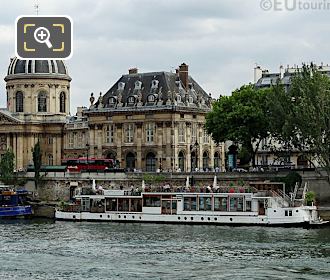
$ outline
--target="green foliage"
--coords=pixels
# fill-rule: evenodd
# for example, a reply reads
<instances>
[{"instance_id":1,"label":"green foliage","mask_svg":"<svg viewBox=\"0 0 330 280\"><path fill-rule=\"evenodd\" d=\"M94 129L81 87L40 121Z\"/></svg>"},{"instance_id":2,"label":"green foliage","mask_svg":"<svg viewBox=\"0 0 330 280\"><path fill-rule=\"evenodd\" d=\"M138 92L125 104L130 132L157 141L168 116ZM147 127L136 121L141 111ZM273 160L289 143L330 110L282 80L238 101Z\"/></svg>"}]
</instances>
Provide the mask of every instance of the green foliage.
<instances>
[{"instance_id":1,"label":"green foliage","mask_svg":"<svg viewBox=\"0 0 330 280\"><path fill-rule=\"evenodd\" d=\"M231 96L222 96L214 103L212 111L206 116L206 130L213 138L217 143L224 142L228 140L238 143L245 147L251 157L253 167L255 164L255 155L259 147L261 140L265 138L269 135L268 129L269 125L267 102L267 94L272 90L268 89L257 89L252 85L246 85L233 92Z\"/></svg>"},{"instance_id":2,"label":"green foliage","mask_svg":"<svg viewBox=\"0 0 330 280\"><path fill-rule=\"evenodd\" d=\"M145 174L143 175L143 179L146 183L150 184L155 183L159 183L163 182L166 178L164 175L157 175L149 174Z\"/></svg>"},{"instance_id":3,"label":"green foliage","mask_svg":"<svg viewBox=\"0 0 330 280\"><path fill-rule=\"evenodd\" d=\"M32 150L34 166L34 171L35 173L34 178L35 184L35 188L38 189L39 184L42 178L41 179L40 173L42 162L42 154L40 145L39 141L38 141Z\"/></svg>"},{"instance_id":4,"label":"green foliage","mask_svg":"<svg viewBox=\"0 0 330 280\"><path fill-rule=\"evenodd\" d=\"M242 186L242 188L245 184L244 180L243 179L239 179L238 181L238 185Z\"/></svg>"},{"instance_id":5,"label":"green foliage","mask_svg":"<svg viewBox=\"0 0 330 280\"><path fill-rule=\"evenodd\" d=\"M292 79L292 83L288 92L284 91L283 87L278 85L274 87L269 99L270 107L271 128L272 134L282 145L285 144L288 150L294 149L305 155L309 160L313 159L317 161L319 165L323 167L327 173L329 179L330 177L330 79L316 70L313 65L309 66L304 65L302 71L296 74Z\"/></svg>"},{"instance_id":6,"label":"green foliage","mask_svg":"<svg viewBox=\"0 0 330 280\"><path fill-rule=\"evenodd\" d=\"M15 158L14 154L11 150L7 149L7 150L3 156L2 156L0 164L1 174L1 179L4 183L5 184L13 184L15 180L14 175L14 158Z\"/></svg>"},{"instance_id":7,"label":"green foliage","mask_svg":"<svg viewBox=\"0 0 330 280\"><path fill-rule=\"evenodd\" d=\"M306 192L305 196L305 200L306 204L310 206L311 205L313 204L311 203L315 203L316 196L315 192L311 191L307 191L309 192Z\"/></svg>"},{"instance_id":8,"label":"green foliage","mask_svg":"<svg viewBox=\"0 0 330 280\"><path fill-rule=\"evenodd\" d=\"M243 146L239 149L238 156L239 160L240 158L240 166L248 165L251 159L251 155L247 148Z\"/></svg>"}]
</instances>

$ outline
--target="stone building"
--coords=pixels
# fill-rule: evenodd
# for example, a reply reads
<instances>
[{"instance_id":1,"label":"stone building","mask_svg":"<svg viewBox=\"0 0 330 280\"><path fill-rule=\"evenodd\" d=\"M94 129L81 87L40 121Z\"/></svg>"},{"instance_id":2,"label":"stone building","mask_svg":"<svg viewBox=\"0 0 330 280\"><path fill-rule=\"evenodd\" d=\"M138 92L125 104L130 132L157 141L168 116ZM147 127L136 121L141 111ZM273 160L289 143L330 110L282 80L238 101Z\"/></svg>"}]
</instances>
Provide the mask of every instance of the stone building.
<instances>
[{"instance_id":1,"label":"stone building","mask_svg":"<svg viewBox=\"0 0 330 280\"><path fill-rule=\"evenodd\" d=\"M188 73L188 65L182 63L175 73L163 72L139 73L136 68L130 69L128 74L124 75L103 95L96 97L92 94L90 98L90 108L82 110L66 124L66 134L64 148L65 157L87 156L101 158L112 158L119 161L120 166L131 170L154 171L161 170L165 171L176 170L186 171L197 170L212 170L216 168L224 168L225 164L224 147L220 145L216 145L204 129L205 115L211 108L211 98Z\"/></svg>"},{"instance_id":2,"label":"stone building","mask_svg":"<svg viewBox=\"0 0 330 280\"><path fill-rule=\"evenodd\" d=\"M128 74L123 76L110 88L106 94L95 97L91 95L89 108L79 107L76 116L69 116L70 104L70 77L66 66L62 60L23 60L12 58L6 75L7 108L0 110L0 156L8 149L14 150L16 169L26 168L32 161L32 148L39 139L43 155L43 165L61 165L61 158L86 156L98 158L113 158L123 167L132 170L136 169L144 171L171 170L189 171L198 169L211 170L225 167L224 146L215 144L204 129L205 115L211 108L211 98L188 73L188 65L182 64L175 73L167 72L138 73L138 69L130 69Z\"/></svg>"},{"instance_id":3,"label":"stone building","mask_svg":"<svg viewBox=\"0 0 330 280\"><path fill-rule=\"evenodd\" d=\"M21 60L15 58L11 59L6 78L7 108L0 110L0 156L9 148L15 153L15 163L17 169L25 168L28 164L32 163L32 152L30 152L39 139L43 153L43 163L49 165L59 165L61 161L63 145L64 126L66 122L66 117L69 113L70 103L70 83L71 79L64 63L58 60Z\"/></svg>"}]
</instances>

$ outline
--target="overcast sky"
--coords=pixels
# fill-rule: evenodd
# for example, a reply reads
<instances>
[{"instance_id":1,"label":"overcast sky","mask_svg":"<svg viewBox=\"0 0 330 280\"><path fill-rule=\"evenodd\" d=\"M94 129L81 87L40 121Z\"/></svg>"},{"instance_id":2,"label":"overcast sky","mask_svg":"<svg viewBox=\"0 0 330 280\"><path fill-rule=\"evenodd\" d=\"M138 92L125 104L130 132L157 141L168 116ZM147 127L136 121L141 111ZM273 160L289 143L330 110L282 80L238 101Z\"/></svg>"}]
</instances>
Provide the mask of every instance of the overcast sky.
<instances>
[{"instance_id":1,"label":"overcast sky","mask_svg":"<svg viewBox=\"0 0 330 280\"><path fill-rule=\"evenodd\" d=\"M77 106L88 106L90 93L106 92L130 67L138 67L140 72L159 71L172 71L183 62L189 64L189 72L202 87L216 98L221 94L229 95L235 88L253 81L253 69L256 64L276 72L280 65L292 65L304 62L330 63L329 52L330 9L308 9L308 4L313 0L265 0L260 6L260 0L46 0L40 1L0 0L0 76L5 77L10 57L14 56L14 26L15 18L20 15L34 14L34 3L39 2L41 15L70 15L74 22L74 45L73 56L67 63L72 80L71 87L71 113L75 113ZM288 1L291 8L295 1L297 5L294 11L286 10L284 6L270 6L275 1ZM0 107L6 107L5 84L2 78L0 101ZM298 1L303 2L304 6L298 6ZM265 12L261 6L271 10Z\"/></svg>"}]
</instances>

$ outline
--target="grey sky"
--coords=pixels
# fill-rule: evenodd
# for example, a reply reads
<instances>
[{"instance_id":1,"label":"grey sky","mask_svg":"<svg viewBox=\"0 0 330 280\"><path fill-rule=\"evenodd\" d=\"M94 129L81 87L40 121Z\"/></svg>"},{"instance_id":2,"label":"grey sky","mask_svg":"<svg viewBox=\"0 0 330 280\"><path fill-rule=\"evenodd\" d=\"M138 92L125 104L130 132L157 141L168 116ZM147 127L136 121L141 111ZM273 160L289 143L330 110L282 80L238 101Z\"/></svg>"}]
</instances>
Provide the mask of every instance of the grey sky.
<instances>
[{"instance_id":1,"label":"grey sky","mask_svg":"<svg viewBox=\"0 0 330 280\"><path fill-rule=\"evenodd\" d=\"M261 9L259 0L81 0L44 0L39 2L41 15L70 15L74 22L74 55L67 63L72 80L71 89L71 113L75 113L77 106L87 106L90 92L98 93L107 91L115 81L131 67L138 67L140 72L157 71L172 71L183 62L190 64L190 73L201 86L215 97L221 94L229 94L236 88L253 80L253 69L256 63L275 72L281 64L299 64L303 62L330 63L328 52L330 43L328 34L330 9L299 9L298 2L309 3L317 0L268 0L272 3L288 1L291 6L296 1L297 7L294 11L285 10L282 5L283 11L274 10L266 11ZM10 57L14 55L14 26L15 18L20 15L34 14L34 5L36 1L0 0L0 74L2 78L5 76ZM2 79L0 101L0 107L6 107L5 84Z\"/></svg>"}]
</instances>

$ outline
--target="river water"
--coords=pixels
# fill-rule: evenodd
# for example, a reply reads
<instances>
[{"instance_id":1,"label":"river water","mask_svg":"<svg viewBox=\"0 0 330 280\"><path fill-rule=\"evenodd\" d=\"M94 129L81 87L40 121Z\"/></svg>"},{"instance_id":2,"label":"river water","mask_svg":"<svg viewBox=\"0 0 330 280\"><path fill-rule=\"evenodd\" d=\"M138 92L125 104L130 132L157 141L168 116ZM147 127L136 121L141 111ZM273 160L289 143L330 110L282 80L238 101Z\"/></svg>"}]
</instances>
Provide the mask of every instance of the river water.
<instances>
[{"instance_id":1,"label":"river water","mask_svg":"<svg viewBox=\"0 0 330 280\"><path fill-rule=\"evenodd\" d=\"M55 222L47 220L13 220L11 221L0 221L0 279L71 279L227 279L330 279L330 227L322 229L281 228L174 225L71 222Z\"/></svg>"}]
</instances>

